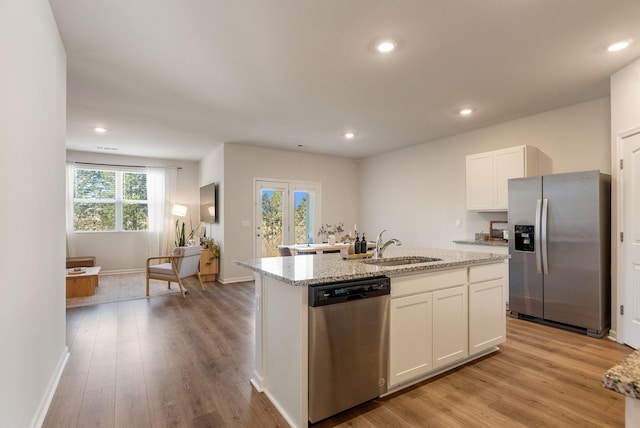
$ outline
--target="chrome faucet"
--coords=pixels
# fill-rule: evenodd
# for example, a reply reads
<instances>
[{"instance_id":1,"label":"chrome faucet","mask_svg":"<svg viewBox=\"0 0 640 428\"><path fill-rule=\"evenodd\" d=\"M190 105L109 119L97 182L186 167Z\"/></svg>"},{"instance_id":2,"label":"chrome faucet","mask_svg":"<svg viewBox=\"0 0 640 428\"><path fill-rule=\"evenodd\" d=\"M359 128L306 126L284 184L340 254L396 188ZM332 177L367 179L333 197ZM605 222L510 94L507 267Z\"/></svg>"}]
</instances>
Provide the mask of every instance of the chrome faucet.
<instances>
[{"instance_id":1,"label":"chrome faucet","mask_svg":"<svg viewBox=\"0 0 640 428\"><path fill-rule=\"evenodd\" d=\"M376 239L376 244L374 258L376 259L383 258L383 254L386 247L393 243L397 246L402 245L401 241L397 239L391 239L383 244L382 243L382 234L387 230L385 229L379 233Z\"/></svg>"}]
</instances>

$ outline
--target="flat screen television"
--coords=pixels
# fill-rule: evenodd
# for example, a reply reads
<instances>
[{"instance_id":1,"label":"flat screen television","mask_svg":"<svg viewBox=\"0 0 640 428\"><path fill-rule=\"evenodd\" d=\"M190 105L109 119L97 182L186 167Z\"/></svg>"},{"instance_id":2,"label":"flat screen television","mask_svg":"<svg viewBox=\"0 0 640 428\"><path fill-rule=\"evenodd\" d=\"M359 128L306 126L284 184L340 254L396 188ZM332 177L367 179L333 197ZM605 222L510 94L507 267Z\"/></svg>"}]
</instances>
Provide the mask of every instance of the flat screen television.
<instances>
[{"instance_id":1,"label":"flat screen television","mask_svg":"<svg viewBox=\"0 0 640 428\"><path fill-rule=\"evenodd\" d=\"M212 183L207 185L200 187L200 221L207 223L213 223L217 222L216 208L217 190L215 183Z\"/></svg>"}]
</instances>

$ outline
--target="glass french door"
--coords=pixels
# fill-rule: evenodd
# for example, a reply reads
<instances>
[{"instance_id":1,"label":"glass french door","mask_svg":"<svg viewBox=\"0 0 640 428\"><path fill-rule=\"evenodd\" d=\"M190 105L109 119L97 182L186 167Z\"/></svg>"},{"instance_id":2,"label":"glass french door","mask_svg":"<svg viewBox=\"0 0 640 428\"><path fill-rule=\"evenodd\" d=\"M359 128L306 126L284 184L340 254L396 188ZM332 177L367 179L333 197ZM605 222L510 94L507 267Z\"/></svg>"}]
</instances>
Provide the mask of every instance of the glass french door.
<instances>
[{"instance_id":1,"label":"glass french door","mask_svg":"<svg viewBox=\"0 0 640 428\"><path fill-rule=\"evenodd\" d=\"M279 256L278 245L313 242L315 229L319 226L320 198L320 185L316 183L310 183L279 181L255 180L255 204L256 208L255 221L255 257L268 257Z\"/></svg>"}]
</instances>

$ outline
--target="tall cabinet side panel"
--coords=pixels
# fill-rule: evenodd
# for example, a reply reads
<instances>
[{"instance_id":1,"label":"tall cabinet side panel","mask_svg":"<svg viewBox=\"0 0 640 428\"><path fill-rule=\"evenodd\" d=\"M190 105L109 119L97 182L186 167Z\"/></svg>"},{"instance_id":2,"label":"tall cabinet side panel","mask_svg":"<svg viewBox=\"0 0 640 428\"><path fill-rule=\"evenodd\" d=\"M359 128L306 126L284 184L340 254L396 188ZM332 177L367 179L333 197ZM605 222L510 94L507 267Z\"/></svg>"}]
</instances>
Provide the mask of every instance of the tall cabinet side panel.
<instances>
[{"instance_id":1,"label":"tall cabinet side panel","mask_svg":"<svg viewBox=\"0 0 640 428\"><path fill-rule=\"evenodd\" d=\"M611 327L611 176L606 174L600 174L600 232L601 236L600 257L601 273L600 294L600 311L601 319L600 324L605 328Z\"/></svg>"}]
</instances>

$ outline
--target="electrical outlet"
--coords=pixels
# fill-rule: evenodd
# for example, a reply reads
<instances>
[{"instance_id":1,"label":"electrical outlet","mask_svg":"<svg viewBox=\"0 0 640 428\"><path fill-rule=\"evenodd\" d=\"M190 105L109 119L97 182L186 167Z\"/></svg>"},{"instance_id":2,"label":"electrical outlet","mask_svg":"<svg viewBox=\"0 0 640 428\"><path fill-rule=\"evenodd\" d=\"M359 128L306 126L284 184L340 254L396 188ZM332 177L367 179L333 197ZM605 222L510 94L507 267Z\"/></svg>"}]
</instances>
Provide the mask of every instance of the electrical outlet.
<instances>
[{"instance_id":1,"label":"electrical outlet","mask_svg":"<svg viewBox=\"0 0 640 428\"><path fill-rule=\"evenodd\" d=\"M456 219L456 222L455 223L456 227L461 227L461 219Z\"/></svg>"}]
</instances>

